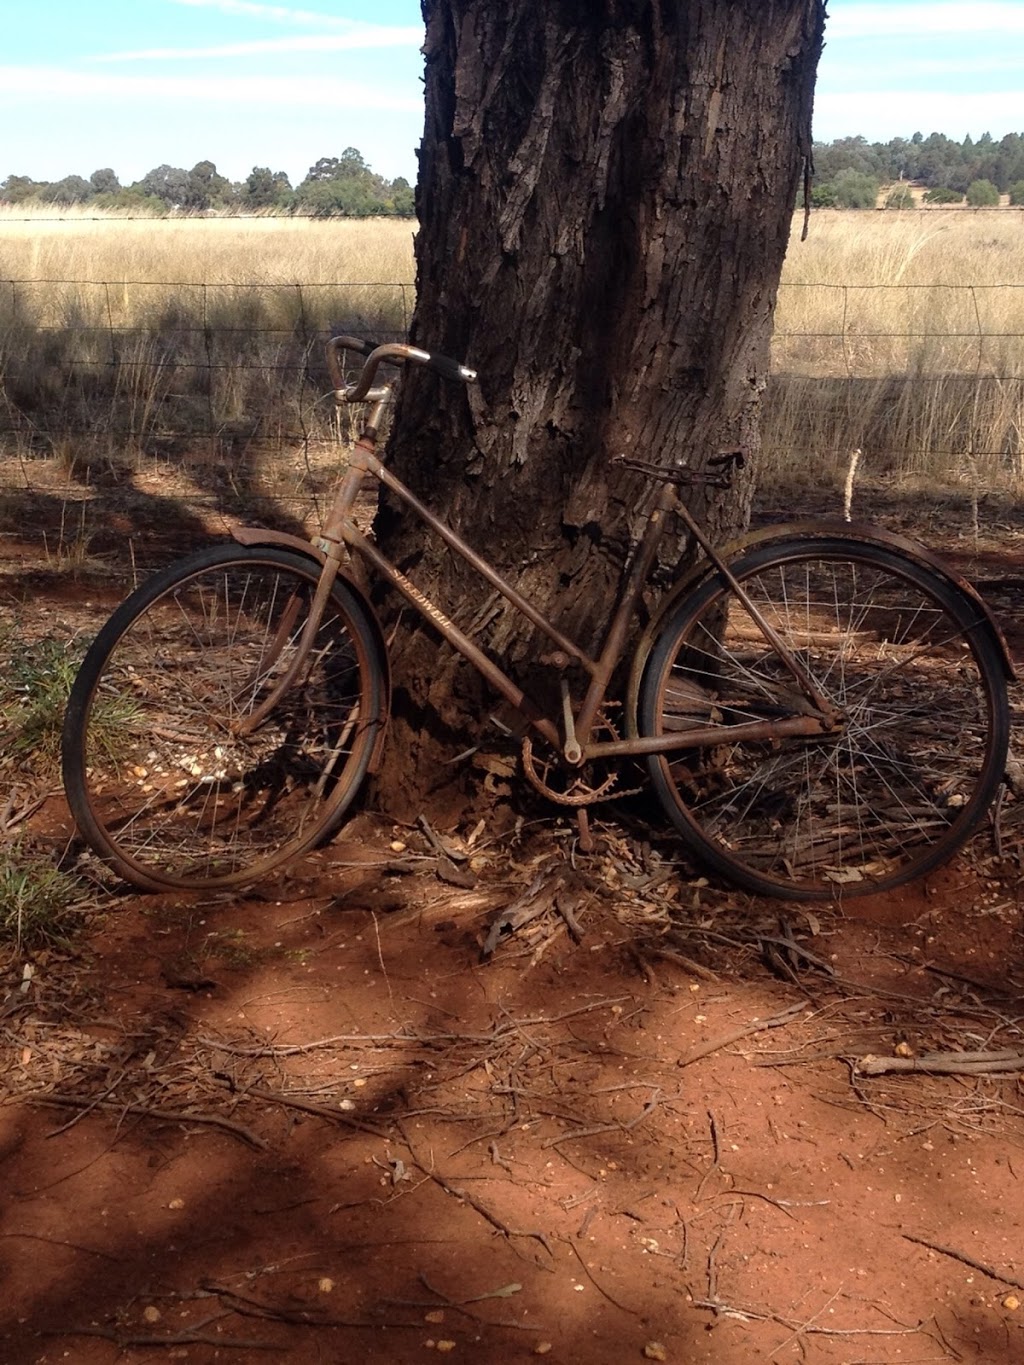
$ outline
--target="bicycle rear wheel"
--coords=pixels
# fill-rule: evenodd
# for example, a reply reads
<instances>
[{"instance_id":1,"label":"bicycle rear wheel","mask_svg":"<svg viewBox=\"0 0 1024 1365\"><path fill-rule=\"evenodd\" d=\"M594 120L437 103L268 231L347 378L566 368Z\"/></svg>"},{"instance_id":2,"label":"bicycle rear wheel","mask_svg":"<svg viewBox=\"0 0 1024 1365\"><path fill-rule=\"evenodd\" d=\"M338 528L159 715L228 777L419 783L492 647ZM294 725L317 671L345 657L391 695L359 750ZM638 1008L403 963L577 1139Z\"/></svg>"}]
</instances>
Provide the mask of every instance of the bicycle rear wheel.
<instances>
[{"instance_id":1,"label":"bicycle rear wheel","mask_svg":"<svg viewBox=\"0 0 1024 1365\"><path fill-rule=\"evenodd\" d=\"M799 689L731 587L715 574L674 610L651 654L641 687L638 727L641 735L663 735L698 725L721 724L721 739L709 746L648 759L654 788L673 823L693 850L727 879L754 892L805 899L865 894L895 887L934 868L965 842L982 818L1003 776L1009 737L1008 701L1000 650L976 603L947 580L897 553L853 540L807 538L761 547L729 567L744 589L843 718L834 733L731 743L730 727L799 713Z\"/></svg>"},{"instance_id":2,"label":"bicycle rear wheel","mask_svg":"<svg viewBox=\"0 0 1024 1365\"><path fill-rule=\"evenodd\" d=\"M343 581L336 583L304 670L253 733L238 734L238 723L254 711L290 665L317 583L318 564L278 548L221 546L180 562L142 585L115 611L86 655L71 692L63 733L63 774L68 801L79 828L92 847L125 879L143 889L226 887L252 881L321 840L336 827L363 779L385 716L385 671L376 634L358 600Z\"/></svg>"}]
</instances>

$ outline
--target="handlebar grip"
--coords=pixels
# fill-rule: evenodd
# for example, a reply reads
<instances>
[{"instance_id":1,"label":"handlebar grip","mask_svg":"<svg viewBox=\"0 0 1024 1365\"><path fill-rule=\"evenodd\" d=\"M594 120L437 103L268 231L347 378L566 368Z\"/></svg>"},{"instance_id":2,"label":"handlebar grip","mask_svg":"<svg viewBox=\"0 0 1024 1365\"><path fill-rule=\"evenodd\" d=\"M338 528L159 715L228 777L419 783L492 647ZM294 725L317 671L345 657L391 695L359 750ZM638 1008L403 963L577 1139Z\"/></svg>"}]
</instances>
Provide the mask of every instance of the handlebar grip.
<instances>
[{"instance_id":1,"label":"handlebar grip","mask_svg":"<svg viewBox=\"0 0 1024 1365\"><path fill-rule=\"evenodd\" d=\"M470 383L475 381L477 377L476 371L445 355L434 353L427 353L426 365L446 380L457 382Z\"/></svg>"},{"instance_id":2,"label":"handlebar grip","mask_svg":"<svg viewBox=\"0 0 1024 1365\"><path fill-rule=\"evenodd\" d=\"M379 344L345 334L334 334L327 343L326 358L336 402L357 402L371 396L371 388L377 368L382 363L399 365L409 360L430 368L447 380L468 383L475 381L477 377L476 371L447 356L428 352L419 347L398 343ZM367 356L367 360L356 383L347 383L338 356L339 350L350 350Z\"/></svg>"}]
</instances>

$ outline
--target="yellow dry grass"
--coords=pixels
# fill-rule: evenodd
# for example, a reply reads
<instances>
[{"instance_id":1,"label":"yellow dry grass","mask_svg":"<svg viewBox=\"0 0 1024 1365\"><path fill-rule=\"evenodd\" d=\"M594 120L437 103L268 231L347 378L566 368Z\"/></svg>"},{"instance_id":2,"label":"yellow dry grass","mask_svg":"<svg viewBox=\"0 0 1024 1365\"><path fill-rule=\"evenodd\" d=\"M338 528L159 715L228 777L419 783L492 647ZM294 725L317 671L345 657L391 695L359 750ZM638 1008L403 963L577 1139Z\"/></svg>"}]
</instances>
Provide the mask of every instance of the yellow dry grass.
<instances>
[{"instance_id":1,"label":"yellow dry grass","mask_svg":"<svg viewBox=\"0 0 1024 1365\"><path fill-rule=\"evenodd\" d=\"M840 478L854 450L862 450L861 469L866 475L970 486L973 493L1003 486L1018 491L1024 477L1024 216L1019 211L920 210L905 213L821 212L813 215L808 241L791 240L777 310L771 384L765 410L763 479L775 484Z\"/></svg>"},{"instance_id":2,"label":"yellow dry grass","mask_svg":"<svg viewBox=\"0 0 1024 1365\"><path fill-rule=\"evenodd\" d=\"M0 243L7 277L15 282L24 315L41 328L67 325L154 329L166 312L211 320L208 314L239 311L243 325L266 326L293 321L299 290L312 325L321 326L325 315L339 308L355 313L387 311L400 326L411 306L413 224L406 220L331 221L283 217L138 219L96 216L66 210L64 216L25 215L19 206L0 213ZM26 281L46 282L33 288Z\"/></svg>"},{"instance_id":3,"label":"yellow dry grass","mask_svg":"<svg viewBox=\"0 0 1024 1365\"><path fill-rule=\"evenodd\" d=\"M899 213L819 213L814 216L808 241L801 242L795 232L786 261L777 315L775 369L792 372L887 375L938 370L975 373L1022 372L1017 339L1024 331L1024 215L1013 210L977 213L954 210Z\"/></svg>"},{"instance_id":4,"label":"yellow dry grass","mask_svg":"<svg viewBox=\"0 0 1024 1365\"><path fill-rule=\"evenodd\" d=\"M0 234L7 276L18 279L99 280L138 283L183 282L193 284L332 284L340 281L359 282L409 283L412 278L412 241L415 223L401 219L331 220L269 216L222 218L187 217L143 219L94 214L65 208L58 219L52 210L30 212L20 206L0 207Z\"/></svg>"},{"instance_id":5,"label":"yellow dry grass","mask_svg":"<svg viewBox=\"0 0 1024 1365\"><path fill-rule=\"evenodd\" d=\"M0 211L0 244L9 285L0 300L0 365L9 393L25 393L38 381L37 411L52 411L54 394L80 433L89 399L65 384L60 365L72 362L76 379L90 378L96 398L122 413L115 425L141 434L171 422L239 423L258 411L263 430L292 428L300 397L285 395L267 376L308 362L329 323L338 321L368 331L399 333L407 326L413 303L413 223L397 220L337 221L276 217L131 219L16 207ZM867 474L1019 486L1024 475L1024 214L1004 211L815 212L806 243L795 229L779 293L771 382L765 407L763 482L839 477L857 447ZM126 366L109 389L111 361ZM192 416L182 394L192 387Z\"/></svg>"}]
</instances>

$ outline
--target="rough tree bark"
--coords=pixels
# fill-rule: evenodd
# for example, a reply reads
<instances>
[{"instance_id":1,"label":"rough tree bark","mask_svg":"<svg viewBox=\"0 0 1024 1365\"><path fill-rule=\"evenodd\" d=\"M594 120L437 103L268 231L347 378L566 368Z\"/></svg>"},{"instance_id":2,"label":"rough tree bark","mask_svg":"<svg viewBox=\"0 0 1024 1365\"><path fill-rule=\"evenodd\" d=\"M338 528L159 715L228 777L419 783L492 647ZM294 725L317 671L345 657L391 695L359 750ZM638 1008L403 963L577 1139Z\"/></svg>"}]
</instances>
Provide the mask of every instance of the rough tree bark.
<instances>
[{"instance_id":1,"label":"rough tree bark","mask_svg":"<svg viewBox=\"0 0 1024 1365\"><path fill-rule=\"evenodd\" d=\"M775 297L810 135L813 88L824 23L824 0L426 0L426 119L417 192L417 301L411 339L478 368L480 385L464 391L422 370L410 370L404 383L388 452L391 466L585 646L596 645L649 485L609 464L620 451L663 464L703 462L722 447L744 445L756 454L749 470L730 493L691 503L719 539L745 526L749 513ZM397 659L398 733L384 787L430 788L436 755L421 737L464 743L463 725L481 715L477 691L422 630L402 636ZM407 517L395 517L385 501L376 528L383 547L462 622L473 618L490 590ZM529 635L500 619L485 631L487 645L527 667ZM665 545L669 561L681 553L679 542Z\"/></svg>"}]
</instances>

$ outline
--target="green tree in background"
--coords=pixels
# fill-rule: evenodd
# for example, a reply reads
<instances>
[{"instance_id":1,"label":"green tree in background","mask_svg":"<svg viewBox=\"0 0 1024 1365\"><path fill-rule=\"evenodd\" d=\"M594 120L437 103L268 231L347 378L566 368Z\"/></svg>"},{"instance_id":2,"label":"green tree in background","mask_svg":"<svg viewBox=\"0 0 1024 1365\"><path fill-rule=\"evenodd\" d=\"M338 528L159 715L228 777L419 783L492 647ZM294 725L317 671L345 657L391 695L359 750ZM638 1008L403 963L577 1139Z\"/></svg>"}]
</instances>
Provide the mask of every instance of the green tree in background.
<instances>
[{"instance_id":1,"label":"green tree in background","mask_svg":"<svg viewBox=\"0 0 1024 1365\"><path fill-rule=\"evenodd\" d=\"M39 198L44 202L65 205L80 204L88 201L95 193L89 181L78 175L70 175L57 182L51 183L39 191Z\"/></svg>"},{"instance_id":2,"label":"green tree in background","mask_svg":"<svg viewBox=\"0 0 1024 1365\"><path fill-rule=\"evenodd\" d=\"M335 215L357 217L378 215L389 212L387 181L373 172L357 149L349 146L337 157L323 157L314 164L295 191L295 203L298 211L316 216L330 216Z\"/></svg>"},{"instance_id":3,"label":"green tree in background","mask_svg":"<svg viewBox=\"0 0 1024 1365\"><path fill-rule=\"evenodd\" d=\"M11 204L20 203L35 196L42 186L27 176L11 174L0 185L0 201Z\"/></svg>"},{"instance_id":4,"label":"green tree in background","mask_svg":"<svg viewBox=\"0 0 1024 1365\"><path fill-rule=\"evenodd\" d=\"M117 194L121 189L121 185L117 175L112 168L103 168L95 170L88 179L95 194Z\"/></svg>"},{"instance_id":5,"label":"green tree in background","mask_svg":"<svg viewBox=\"0 0 1024 1365\"><path fill-rule=\"evenodd\" d=\"M286 173L256 164L246 179L234 184L218 173L213 161L200 161L190 170L161 164L129 188L122 188L115 170L108 167L93 171L84 190L82 178L74 174L52 184L12 173L0 183L0 202L94 203L96 207L156 213L228 211L270 211L318 216L415 216L414 190L403 176L390 181L373 170L357 147L346 146L340 154L317 159L294 190ZM860 134L813 145L815 170L812 198L813 207L868 208L875 205L880 187L889 186L886 207L896 207L892 197L903 184L913 183L925 189L924 202L929 206L960 202L973 184L986 183L1002 195L1024 182L1024 133L1010 133L997 140L989 133L957 142L942 133L916 131L910 136L872 143Z\"/></svg>"},{"instance_id":6,"label":"green tree in background","mask_svg":"<svg viewBox=\"0 0 1024 1365\"><path fill-rule=\"evenodd\" d=\"M230 181L218 174L215 164L207 159L197 163L188 173L183 196L179 203L180 207L193 212L208 210L230 190Z\"/></svg>"},{"instance_id":7,"label":"green tree in background","mask_svg":"<svg viewBox=\"0 0 1024 1365\"><path fill-rule=\"evenodd\" d=\"M886 209L911 210L916 208L916 202L909 186L905 184L901 184L891 191L886 198L885 205Z\"/></svg>"},{"instance_id":8,"label":"green tree in background","mask_svg":"<svg viewBox=\"0 0 1024 1365\"><path fill-rule=\"evenodd\" d=\"M1000 194L997 186L987 179L979 179L971 182L966 189L967 203L972 207L991 207L998 206L1000 202Z\"/></svg>"},{"instance_id":9,"label":"green tree in background","mask_svg":"<svg viewBox=\"0 0 1024 1365\"><path fill-rule=\"evenodd\" d=\"M162 164L148 172L133 187L162 201L169 208L179 207L187 192L188 172L181 168L172 167L167 164Z\"/></svg>"},{"instance_id":10,"label":"green tree in background","mask_svg":"<svg viewBox=\"0 0 1024 1365\"><path fill-rule=\"evenodd\" d=\"M882 158L877 148L871 146L862 135L838 139L830 144L814 144L815 175L818 182L833 183L842 171L855 171L863 175L872 176L877 180L885 175Z\"/></svg>"},{"instance_id":11,"label":"green tree in background","mask_svg":"<svg viewBox=\"0 0 1024 1365\"><path fill-rule=\"evenodd\" d=\"M878 181L873 175L851 169L844 169L836 175L834 182L838 206L843 208L858 209L875 208L878 194Z\"/></svg>"},{"instance_id":12,"label":"green tree in background","mask_svg":"<svg viewBox=\"0 0 1024 1365\"><path fill-rule=\"evenodd\" d=\"M836 177L845 170L873 176L880 184L902 181L919 183L927 190L947 190L962 198L973 181L988 180L1002 193L1024 178L1024 134L1009 133L997 141L987 132L975 140L968 136L959 144L944 134L933 132L926 136L918 130L908 139L897 136L886 143L869 143L862 137L846 137L827 144L816 143L814 147L815 189L834 191ZM960 201L926 198L928 204Z\"/></svg>"},{"instance_id":13,"label":"green tree in background","mask_svg":"<svg viewBox=\"0 0 1024 1365\"><path fill-rule=\"evenodd\" d=\"M292 188L288 176L282 171L272 172L268 167L254 167L245 182L242 194L242 201L246 208L257 209L284 206L291 200Z\"/></svg>"},{"instance_id":14,"label":"green tree in background","mask_svg":"<svg viewBox=\"0 0 1024 1365\"><path fill-rule=\"evenodd\" d=\"M404 177L397 177L391 184L391 210L395 215L403 217L412 217L415 213L415 190Z\"/></svg>"},{"instance_id":15,"label":"green tree in background","mask_svg":"<svg viewBox=\"0 0 1024 1365\"><path fill-rule=\"evenodd\" d=\"M148 171L141 179L125 189L112 168L97 169L88 180L74 174L54 183L37 182L26 176L10 175L0 185L0 203L12 204L30 201L63 204L94 202L98 208L163 213L194 213L272 210L319 216L367 217L380 215L415 216L415 190L403 176L390 182L373 171L357 148L347 147L340 155L317 160L295 190L285 172L255 165L245 180L235 184L219 173L213 161L203 159L189 170L164 163Z\"/></svg>"}]
</instances>

